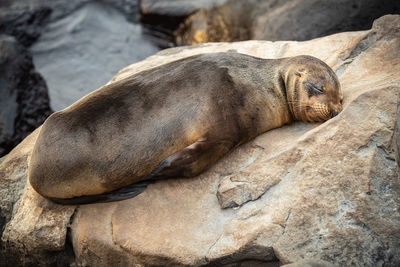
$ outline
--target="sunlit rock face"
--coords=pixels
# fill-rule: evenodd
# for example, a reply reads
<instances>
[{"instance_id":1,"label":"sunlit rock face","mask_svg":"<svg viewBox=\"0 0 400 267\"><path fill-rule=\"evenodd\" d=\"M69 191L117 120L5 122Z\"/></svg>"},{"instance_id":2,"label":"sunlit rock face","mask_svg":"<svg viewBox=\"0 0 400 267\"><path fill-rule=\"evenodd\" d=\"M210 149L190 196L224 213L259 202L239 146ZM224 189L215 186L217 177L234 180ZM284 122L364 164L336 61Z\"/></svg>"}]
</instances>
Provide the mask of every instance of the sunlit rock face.
<instances>
[{"instance_id":1,"label":"sunlit rock face","mask_svg":"<svg viewBox=\"0 0 400 267\"><path fill-rule=\"evenodd\" d=\"M49 105L49 101L46 83L40 74L36 72L32 59L28 51L12 37L7 35L0 35L0 156L3 156L19 143L30 133L44 122L44 121L52 112Z\"/></svg>"},{"instance_id":2,"label":"sunlit rock face","mask_svg":"<svg viewBox=\"0 0 400 267\"><path fill-rule=\"evenodd\" d=\"M400 266L400 192L398 164L399 131L398 113L400 94L400 15L389 15L376 20L371 30L342 33L304 42L283 41L279 42L259 41L208 44L199 46L169 49L123 69L113 78L111 83L141 71L192 55L211 52L234 51L264 58L277 58L306 54L318 57L332 67L339 77L344 94L344 109L338 116L322 124L296 123L270 131L237 148L206 172L192 179L175 179L160 181L151 185L137 197L119 202L68 207L57 205L39 196L26 181L26 168L38 131L31 135L5 158L0 159L0 184L2 215L5 227L2 236L2 243L9 257L27 263L53 262L57 257L81 266L192 266L209 265L287 263L321 262L338 266ZM11 192L6 189L12 186L16 189Z\"/></svg>"},{"instance_id":3,"label":"sunlit rock face","mask_svg":"<svg viewBox=\"0 0 400 267\"><path fill-rule=\"evenodd\" d=\"M258 40L307 40L339 32L370 29L373 20L385 14L396 14L400 12L400 2L388 0L370 0L362 1L354 0L332 1L307 0L303 1L291 0L278 0L274 1L264 0L250 0L246 1L236 0L229 0L223 5L210 9L202 9L191 15L180 27L175 33L178 44L187 45L209 42L234 41L253 39Z\"/></svg>"},{"instance_id":4,"label":"sunlit rock face","mask_svg":"<svg viewBox=\"0 0 400 267\"><path fill-rule=\"evenodd\" d=\"M85 5L63 18L50 23L46 26L37 42L31 48L36 66L47 82L49 89L51 104L54 110L60 110L68 106L80 98L104 84L123 67L130 63L138 61L160 50L142 35L142 29L140 25L130 23L120 11L106 4L93 2Z\"/></svg>"}]
</instances>

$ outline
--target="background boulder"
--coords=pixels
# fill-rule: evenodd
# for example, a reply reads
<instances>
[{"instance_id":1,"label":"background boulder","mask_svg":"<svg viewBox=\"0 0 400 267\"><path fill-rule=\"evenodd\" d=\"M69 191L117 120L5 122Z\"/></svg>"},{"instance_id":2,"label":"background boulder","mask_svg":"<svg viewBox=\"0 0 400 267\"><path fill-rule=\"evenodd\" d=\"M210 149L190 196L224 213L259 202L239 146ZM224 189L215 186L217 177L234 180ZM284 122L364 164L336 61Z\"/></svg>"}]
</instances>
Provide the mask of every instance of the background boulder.
<instances>
[{"instance_id":1,"label":"background boulder","mask_svg":"<svg viewBox=\"0 0 400 267\"><path fill-rule=\"evenodd\" d=\"M315 262L326 262L341 266L398 266L400 262L400 191L398 165L396 157L397 121L400 96L400 15L389 15L376 20L371 30L337 34L305 42L279 42L257 41L209 44L188 48L176 48L165 50L145 60L122 69L111 82L118 80L143 70L185 57L206 52L236 51L264 58L274 58L307 54L320 58L332 67L339 77L344 94L344 110L336 117L322 124L298 122L266 133L239 147L202 175L191 179L175 179L160 181L150 186L137 197L119 202L78 206L62 206L54 204L35 193L26 181L26 167L37 134L37 130L6 157L0 160L0 189L9 201L2 216L5 227L2 237L2 244L15 259L45 264L69 254L72 246L74 254L68 258L83 266L157 266L177 266L270 264L274 265L311 259ZM6 188L15 180L21 181L16 197L9 197Z\"/></svg>"},{"instance_id":2,"label":"background boulder","mask_svg":"<svg viewBox=\"0 0 400 267\"><path fill-rule=\"evenodd\" d=\"M246 1L230 0L223 5L210 9L202 9L191 15L180 27L176 32L177 43L181 45L186 44L194 44L208 42L235 41L252 39L261 40L307 40L339 32L355 30L363 30L371 27L373 20L385 14L400 12L400 2L388 0L342 0L338 1L320 0L306 0L302 1L290 0L250 0Z\"/></svg>"}]
</instances>

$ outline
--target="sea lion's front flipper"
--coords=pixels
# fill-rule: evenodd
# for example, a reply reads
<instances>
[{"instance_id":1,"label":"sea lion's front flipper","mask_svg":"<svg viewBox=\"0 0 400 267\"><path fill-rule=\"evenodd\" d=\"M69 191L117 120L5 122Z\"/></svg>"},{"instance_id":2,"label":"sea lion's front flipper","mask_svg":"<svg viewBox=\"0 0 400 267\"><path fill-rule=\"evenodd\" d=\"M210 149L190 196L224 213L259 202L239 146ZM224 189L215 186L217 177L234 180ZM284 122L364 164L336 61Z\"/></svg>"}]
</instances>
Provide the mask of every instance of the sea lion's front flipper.
<instances>
[{"instance_id":1,"label":"sea lion's front flipper","mask_svg":"<svg viewBox=\"0 0 400 267\"><path fill-rule=\"evenodd\" d=\"M97 195L91 195L72 198L67 199L55 198L51 198L51 200L59 204L70 205L86 204L97 203L102 203L109 202L118 201L134 197L140 194L146 189L148 185L154 183L154 180L143 180L138 182L137 182L122 188L116 190L101 194Z\"/></svg>"},{"instance_id":2,"label":"sea lion's front flipper","mask_svg":"<svg viewBox=\"0 0 400 267\"><path fill-rule=\"evenodd\" d=\"M234 147L233 142L227 140L221 140L203 137L187 147L171 155L160 163L159 166L154 169L148 177L151 179L159 179L177 177L192 177L197 175L207 169L230 150Z\"/></svg>"}]
</instances>

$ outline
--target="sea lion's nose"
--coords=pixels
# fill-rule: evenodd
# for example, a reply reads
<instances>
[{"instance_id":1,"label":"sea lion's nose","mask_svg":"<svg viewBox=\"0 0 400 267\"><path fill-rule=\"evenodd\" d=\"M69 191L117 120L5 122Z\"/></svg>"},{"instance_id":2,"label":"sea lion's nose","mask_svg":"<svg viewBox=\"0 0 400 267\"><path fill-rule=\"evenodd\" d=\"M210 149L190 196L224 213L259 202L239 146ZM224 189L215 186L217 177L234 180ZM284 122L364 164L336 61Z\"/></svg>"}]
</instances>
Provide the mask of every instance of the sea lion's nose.
<instances>
[{"instance_id":1,"label":"sea lion's nose","mask_svg":"<svg viewBox=\"0 0 400 267\"><path fill-rule=\"evenodd\" d=\"M338 115L340 113L335 110L332 110L331 113L331 118L332 118Z\"/></svg>"}]
</instances>

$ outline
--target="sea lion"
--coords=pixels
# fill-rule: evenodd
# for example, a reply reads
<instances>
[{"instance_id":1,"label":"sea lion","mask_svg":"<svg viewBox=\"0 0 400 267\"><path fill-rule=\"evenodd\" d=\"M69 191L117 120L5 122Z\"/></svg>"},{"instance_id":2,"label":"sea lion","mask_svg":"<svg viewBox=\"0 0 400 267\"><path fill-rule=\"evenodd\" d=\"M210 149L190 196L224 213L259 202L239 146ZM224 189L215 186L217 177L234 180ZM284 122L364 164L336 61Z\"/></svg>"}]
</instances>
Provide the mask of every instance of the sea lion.
<instances>
[{"instance_id":1,"label":"sea lion","mask_svg":"<svg viewBox=\"0 0 400 267\"><path fill-rule=\"evenodd\" d=\"M29 166L29 180L34 189L43 196L59 203L76 204L113 201L132 197L143 191L146 185L157 179L175 177L193 177L207 169L235 147L265 132L296 120L313 122L327 120L338 114L342 110L340 85L334 72L323 62L311 56L302 56L278 59L263 59L237 53L213 53L192 56L141 72L103 87L89 94L69 107L53 114L45 121L36 142Z\"/></svg>"}]
</instances>

